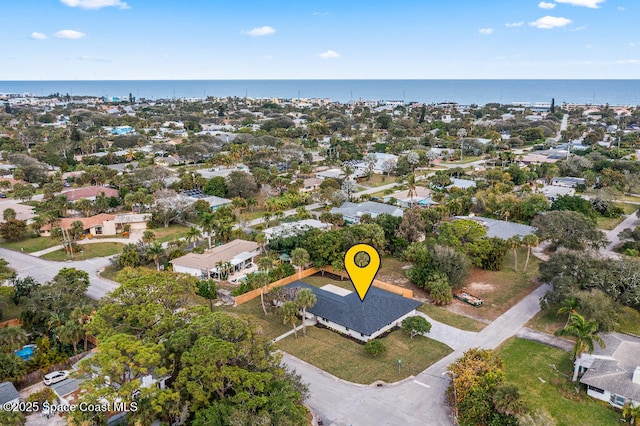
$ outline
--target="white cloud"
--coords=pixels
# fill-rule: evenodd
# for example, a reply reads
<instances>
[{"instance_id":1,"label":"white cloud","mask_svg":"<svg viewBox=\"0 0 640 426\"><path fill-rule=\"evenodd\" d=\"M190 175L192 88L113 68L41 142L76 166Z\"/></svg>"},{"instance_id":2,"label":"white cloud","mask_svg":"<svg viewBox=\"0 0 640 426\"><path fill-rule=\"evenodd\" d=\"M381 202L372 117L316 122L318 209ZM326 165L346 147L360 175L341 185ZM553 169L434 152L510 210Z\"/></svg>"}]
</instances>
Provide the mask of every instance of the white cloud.
<instances>
[{"instance_id":1,"label":"white cloud","mask_svg":"<svg viewBox=\"0 0 640 426\"><path fill-rule=\"evenodd\" d=\"M31 38L35 40L43 40L47 39L47 36L45 34L38 32L32 32L30 36L30 38Z\"/></svg>"},{"instance_id":2,"label":"white cloud","mask_svg":"<svg viewBox=\"0 0 640 426\"><path fill-rule=\"evenodd\" d=\"M479 33L483 34L484 35L490 35L494 32L493 28L481 28L480 30L479 28Z\"/></svg>"},{"instance_id":3,"label":"white cloud","mask_svg":"<svg viewBox=\"0 0 640 426\"><path fill-rule=\"evenodd\" d=\"M79 7L83 9L99 9L105 7L117 7L121 9L128 9L130 8L128 4L119 0L59 0L64 4L70 7Z\"/></svg>"},{"instance_id":4,"label":"white cloud","mask_svg":"<svg viewBox=\"0 0 640 426\"><path fill-rule=\"evenodd\" d=\"M80 39L86 36L86 34L78 31L72 30L62 30L55 33L54 36L58 38L73 39Z\"/></svg>"},{"instance_id":5,"label":"white cloud","mask_svg":"<svg viewBox=\"0 0 640 426\"><path fill-rule=\"evenodd\" d=\"M591 8L599 8L599 4L605 2L605 0L554 0L558 3L571 4L569 5Z\"/></svg>"},{"instance_id":6,"label":"white cloud","mask_svg":"<svg viewBox=\"0 0 640 426\"><path fill-rule=\"evenodd\" d=\"M586 29L589 27L586 25L582 25L584 26L577 27L569 31L574 32L581 31Z\"/></svg>"},{"instance_id":7,"label":"white cloud","mask_svg":"<svg viewBox=\"0 0 640 426\"><path fill-rule=\"evenodd\" d=\"M632 42L633 43L629 43L630 48L631 47L635 47L636 45L636 44Z\"/></svg>"},{"instance_id":8,"label":"white cloud","mask_svg":"<svg viewBox=\"0 0 640 426\"><path fill-rule=\"evenodd\" d=\"M556 4L543 1L541 1L538 5L539 8L546 9L554 9L556 6Z\"/></svg>"},{"instance_id":9,"label":"white cloud","mask_svg":"<svg viewBox=\"0 0 640 426\"><path fill-rule=\"evenodd\" d=\"M329 59L336 58L340 57L339 53L336 52L332 50L328 50L324 52L317 55L319 57L323 59Z\"/></svg>"},{"instance_id":10,"label":"white cloud","mask_svg":"<svg viewBox=\"0 0 640 426\"><path fill-rule=\"evenodd\" d=\"M640 64L640 60L634 59L630 59L628 60L621 60L616 63L620 64Z\"/></svg>"},{"instance_id":11,"label":"white cloud","mask_svg":"<svg viewBox=\"0 0 640 426\"><path fill-rule=\"evenodd\" d=\"M509 28L511 28L522 27L524 24L524 22L520 21L521 22L506 23L505 26Z\"/></svg>"},{"instance_id":12,"label":"white cloud","mask_svg":"<svg viewBox=\"0 0 640 426\"><path fill-rule=\"evenodd\" d=\"M276 30L273 28L269 26L263 26L261 27L257 27L252 29L248 31L244 31L241 33L254 37L266 36L270 35L275 34Z\"/></svg>"},{"instance_id":13,"label":"white cloud","mask_svg":"<svg viewBox=\"0 0 640 426\"><path fill-rule=\"evenodd\" d=\"M529 24L534 27L541 29L551 29L565 26L571 23L572 21L566 18L562 17L545 16L534 21Z\"/></svg>"}]
</instances>

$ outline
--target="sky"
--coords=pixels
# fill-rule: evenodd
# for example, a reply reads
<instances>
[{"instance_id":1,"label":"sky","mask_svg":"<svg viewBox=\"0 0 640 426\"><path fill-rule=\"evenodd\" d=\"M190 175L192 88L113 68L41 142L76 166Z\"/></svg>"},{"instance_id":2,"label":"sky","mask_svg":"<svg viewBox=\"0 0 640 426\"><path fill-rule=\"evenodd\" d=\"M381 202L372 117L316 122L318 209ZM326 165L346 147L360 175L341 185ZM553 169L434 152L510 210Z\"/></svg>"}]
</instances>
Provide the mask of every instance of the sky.
<instances>
[{"instance_id":1,"label":"sky","mask_svg":"<svg viewBox=\"0 0 640 426\"><path fill-rule=\"evenodd\" d=\"M2 0L0 7L0 80L140 80L173 79L634 79L640 78L640 0L393 0L172 0Z\"/></svg>"}]
</instances>

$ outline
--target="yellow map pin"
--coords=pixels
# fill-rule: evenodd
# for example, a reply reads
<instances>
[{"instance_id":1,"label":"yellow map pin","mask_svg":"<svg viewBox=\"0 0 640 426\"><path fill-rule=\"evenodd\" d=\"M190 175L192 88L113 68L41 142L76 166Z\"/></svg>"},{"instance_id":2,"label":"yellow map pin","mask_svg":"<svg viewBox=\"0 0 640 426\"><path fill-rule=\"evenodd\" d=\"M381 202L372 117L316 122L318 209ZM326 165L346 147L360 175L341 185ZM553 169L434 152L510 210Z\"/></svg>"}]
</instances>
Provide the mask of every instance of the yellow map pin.
<instances>
[{"instance_id":1,"label":"yellow map pin","mask_svg":"<svg viewBox=\"0 0 640 426\"><path fill-rule=\"evenodd\" d=\"M380 256L375 248L367 244L358 244L353 246L346 252L344 262L345 268L350 278L359 297L363 301L381 265ZM369 263L363 267L356 265L356 256L362 252L369 256Z\"/></svg>"}]
</instances>

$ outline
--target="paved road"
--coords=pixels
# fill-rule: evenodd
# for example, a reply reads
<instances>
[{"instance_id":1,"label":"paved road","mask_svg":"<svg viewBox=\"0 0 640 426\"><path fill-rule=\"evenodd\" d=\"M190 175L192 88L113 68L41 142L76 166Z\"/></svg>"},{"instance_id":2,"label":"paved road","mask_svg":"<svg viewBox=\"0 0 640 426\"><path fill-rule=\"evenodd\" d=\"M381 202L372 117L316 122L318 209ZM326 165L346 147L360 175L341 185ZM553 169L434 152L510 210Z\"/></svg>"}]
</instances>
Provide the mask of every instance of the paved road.
<instances>
[{"instance_id":1,"label":"paved road","mask_svg":"<svg viewBox=\"0 0 640 426\"><path fill-rule=\"evenodd\" d=\"M86 294L91 298L97 300L101 298L107 293L118 287L117 283L100 277L96 273L102 268L110 264L109 258L98 258L80 261L59 262L49 261L27 254L13 251L8 249L0 248L0 257L8 261L10 267L17 271L18 276L22 278L30 276L40 283L44 283L51 280L62 268L71 267L85 271L89 274L90 280L90 286Z\"/></svg>"},{"instance_id":2,"label":"paved road","mask_svg":"<svg viewBox=\"0 0 640 426\"><path fill-rule=\"evenodd\" d=\"M370 425L451 425L450 410L445 404L444 393L448 384L445 367L462 355L465 350L474 347L493 349L506 339L516 334L540 309L539 300L548 290L550 286L542 285L480 332L460 342L456 350L421 373L398 383L382 387L359 385L343 381L288 354L283 354L283 361L298 372L309 385L311 395L307 402L325 425L345 426Z\"/></svg>"},{"instance_id":3,"label":"paved road","mask_svg":"<svg viewBox=\"0 0 640 426\"><path fill-rule=\"evenodd\" d=\"M618 236L618 234L627 228L634 228L634 224L640 220L636 214L636 212L634 212L629 215L617 226L612 230L606 232L606 237L610 242L605 249L607 253L608 252L612 252L615 247L620 243L620 239Z\"/></svg>"}]
</instances>

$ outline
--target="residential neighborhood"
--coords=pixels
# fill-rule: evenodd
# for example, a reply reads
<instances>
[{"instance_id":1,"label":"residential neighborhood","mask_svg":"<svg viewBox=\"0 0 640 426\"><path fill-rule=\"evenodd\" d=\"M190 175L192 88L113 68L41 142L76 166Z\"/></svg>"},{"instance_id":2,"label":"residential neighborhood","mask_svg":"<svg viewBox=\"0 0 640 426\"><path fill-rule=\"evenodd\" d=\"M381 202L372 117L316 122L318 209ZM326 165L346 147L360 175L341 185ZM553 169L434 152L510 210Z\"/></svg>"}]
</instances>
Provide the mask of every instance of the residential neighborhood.
<instances>
[{"instance_id":1,"label":"residential neighborhood","mask_svg":"<svg viewBox=\"0 0 640 426\"><path fill-rule=\"evenodd\" d=\"M0 424L301 424L327 425L384 424L586 424L613 424L640 418L640 283L640 162L640 112L639 107L546 102L474 105L401 101L215 97L159 99L54 94L2 94L0 120L0 404L38 409L0 411ZM345 253L356 244L368 244L380 254L380 267L362 301L345 269ZM83 404L86 410L62 410Z\"/></svg>"}]
</instances>

